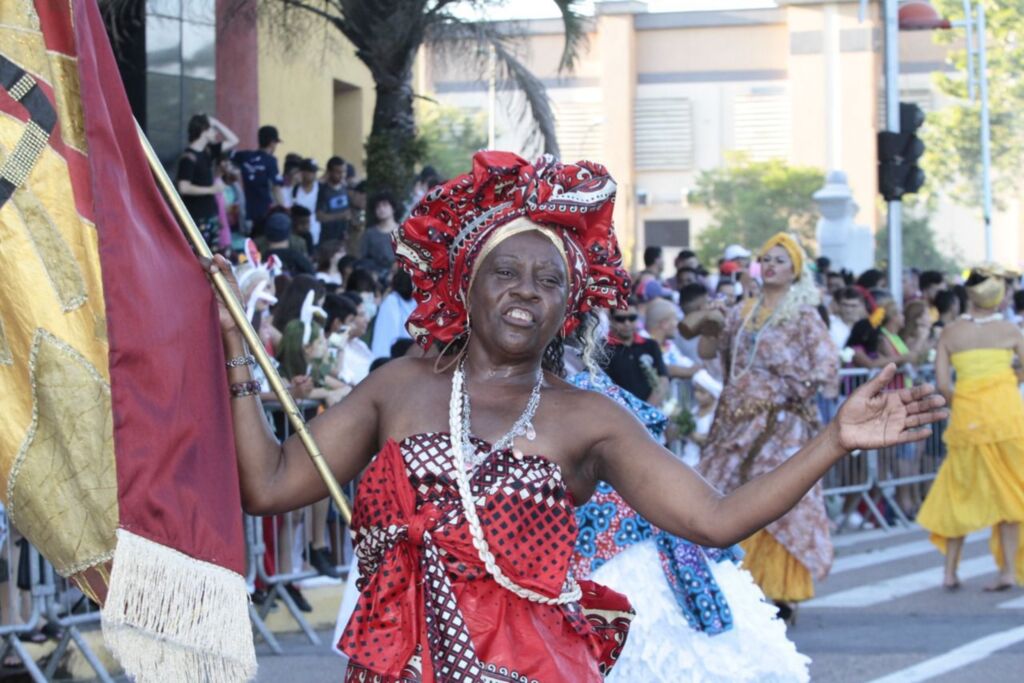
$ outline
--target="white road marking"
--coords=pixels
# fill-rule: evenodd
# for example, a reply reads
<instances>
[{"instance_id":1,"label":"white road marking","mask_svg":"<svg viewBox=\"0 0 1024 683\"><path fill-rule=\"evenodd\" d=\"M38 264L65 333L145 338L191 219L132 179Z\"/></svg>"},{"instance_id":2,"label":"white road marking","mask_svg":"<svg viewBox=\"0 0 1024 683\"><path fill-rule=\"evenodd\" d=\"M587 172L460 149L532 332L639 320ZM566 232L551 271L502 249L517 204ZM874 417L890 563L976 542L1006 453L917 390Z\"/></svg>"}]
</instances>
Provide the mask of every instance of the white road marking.
<instances>
[{"instance_id":1,"label":"white road marking","mask_svg":"<svg viewBox=\"0 0 1024 683\"><path fill-rule=\"evenodd\" d=\"M802 603L801 608L859 608L871 606L901 598L914 593L941 587L943 576L943 567L937 566L924 570L902 575L834 593ZM961 581L997 571L994 560L988 554L960 562L958 574Z\"/></svg>"},{"instance_id":2,"label":"white road marking","mask_svg":"<svg viewBox=\"0 0 1024 683\"><path fill-rule=\"evenodd\" d=\"M908 527L895 527L889 530L879 529L838 535L833 537L833 545L837 548L847 547L861 543L877 540L892 538L911 533L922 531L922 528L915 523Z\"/></svg>"},{"instance_id":3,"label":"white road marking","mask_svg":"<svg viewBox=\"0 0 1024 683\"><path fill-rule=\"evenodd\" d=\"M996 633L967 643L938 656L923 661L915 665L873 680L868 683L917 683L931 679L987 658L997 651L1024 640L1024 625Z\"/></svg>"},{"instance_id":4,"label":"white road marking","mask_svg":"<svg viewBox=\"0 0 1024 683\"><path fill-rule=\"evenodd\" d=\"M937 547L928 540L923 540L906 543L877 550L871 550L840 557L835 561L830 572L830 576L836 574L929 553L936 553L937 558L942 556L938 554ZM974 533L966 538L966 544L989 539L989 531Z\"/></svg>"},{"instance_id":5,"label":"white road marking","mask_svg":"<svg viewBox=\"0 0 1024 683\"><path fill-rule=\"evenodd\" d=\"M998 608L1007 609L1024 609L1024 596L1023 596L998 604L997 606Z\"/></svg>"}]
</instances>

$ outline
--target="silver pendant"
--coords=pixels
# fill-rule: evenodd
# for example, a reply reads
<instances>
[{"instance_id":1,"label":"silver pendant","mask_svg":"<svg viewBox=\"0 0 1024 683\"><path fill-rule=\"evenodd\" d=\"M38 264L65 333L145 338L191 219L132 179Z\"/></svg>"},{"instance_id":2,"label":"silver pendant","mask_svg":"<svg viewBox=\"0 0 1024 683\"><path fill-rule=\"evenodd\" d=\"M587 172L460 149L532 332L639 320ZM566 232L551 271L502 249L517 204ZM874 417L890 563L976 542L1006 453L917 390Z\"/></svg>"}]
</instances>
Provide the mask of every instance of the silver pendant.
<instances>
[{"instance_id":1,"label":"silver pendant","mask_svg":"<svg viewBox=\"0 0 1024 683\"><path fill-rule=\"evenodd\" d=\"M527 440L531 442L535 440L537 435L531 420L531 422L526 423L526 433L525 433Z\"/></svg>"}]
</instances>

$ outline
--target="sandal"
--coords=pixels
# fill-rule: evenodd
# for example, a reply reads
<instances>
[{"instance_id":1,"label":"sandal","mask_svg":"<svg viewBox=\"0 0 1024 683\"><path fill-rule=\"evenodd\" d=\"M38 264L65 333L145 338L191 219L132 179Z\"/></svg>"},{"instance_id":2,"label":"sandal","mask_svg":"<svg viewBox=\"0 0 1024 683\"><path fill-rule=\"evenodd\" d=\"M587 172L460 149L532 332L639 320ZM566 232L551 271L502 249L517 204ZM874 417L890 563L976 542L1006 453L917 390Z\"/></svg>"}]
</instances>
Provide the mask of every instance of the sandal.
<instances>
[{"instance_id":1,"label":"sandal","mask_svg":"<svg viewBox=\"0 0 1024 683\"><path fill-rule=\"evenodd\" d=\"M48 641L49 639L48 635L40 629L38 629L30 632L18 634L18 638L21 642L37 644L42 644Z\"/></svg>"},{"instance_id":2,"label":"sandal","mask_svg":"<svg viewBox=\"0 0 1024 683\"><path fill-rule=\"evenodd\" d=\"M25 667L23 662L17 654L7 654L0 662L0 666L6 669L24 669Z\"/></svg>"},{"instance_id":3,"label":"sandal","mask_svg":"<svg viewBox=\"0 0 1024 683\"><path fill-rule=\"evenodd\" d=\"M1001 582L996 584L983 587L983 592L1001 592L1010 590L1016 586L1012 583Z\"/></svg>"}]
</instances>

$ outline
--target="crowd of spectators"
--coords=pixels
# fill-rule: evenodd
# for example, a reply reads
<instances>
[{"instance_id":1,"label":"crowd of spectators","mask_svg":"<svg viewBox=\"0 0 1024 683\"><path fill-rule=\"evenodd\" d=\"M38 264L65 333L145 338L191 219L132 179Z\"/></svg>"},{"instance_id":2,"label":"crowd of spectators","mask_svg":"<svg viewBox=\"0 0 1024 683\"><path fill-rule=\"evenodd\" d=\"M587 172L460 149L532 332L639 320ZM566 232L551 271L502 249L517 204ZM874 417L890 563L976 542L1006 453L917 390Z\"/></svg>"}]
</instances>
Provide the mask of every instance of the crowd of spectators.
<instances>
[{"instance_id":1,"label":"crowd of spectators","mask_svg":"<svg viewBox=\"0 0 1024 683\"><path fill-rule=\"evenodd\" d=\"M672 270L667 272L663 249L649 246L643 254L643 268L634 274L634 297L627 312L612 312L608 330L609 357L608 373L616 383L670 413L686 413L686 438L682 439L682 455L689 464L697 462L723 376L720 359L701 359L695 330L709 309L725 310L760 294L759 267L750 250L737 243L726 248L715 264L702 264L694 251L684 249L676 254ZM816 259L812 272L820 294L819 313L844 368L874 371L892 362L900 368L893 388L929 379L938 339L944 325L969 312L962 274L907 268L902 275L903 305L894 300L885 271L873 267L857 275L833 266L828 257ZM895 478L912 477L921 472L924 443L899 448L888 464ZM1024 329L1024 293L1019 276L1007 276L1007 295L1001 306L1002 315ZM921 504L921 487L914 485L900 486L895 494L900 508L911 519ZM686 406L679 405L677 392L666 391L666 380L692 378L693 393ZM859 524L862 520L855 510L845 510L838 521ZM822 400L822 419L829 420L836 403Z\"/></svg>"},{"instance_id":2,"label":"crowd of spectators","mask_svg":"<svg viewBox=\"0 0 1024 683\"><path fill-rule=\"evenodd\" d=\"M321 160L288 153L279 167L277 154L282 141L276 127L267 124L258 130L258 150L238 150L238 136L215 118L197 113L189 123L189 144L182 153L176 169L177 189L210 248L233 262L249 317L293 396L302 401L307 418L341 400L375 368L397 356L419 353L404 325L414 306L412 279L397 268L391 237L412 205L442 179L428 165L418 176L411 196L403 200L386 191L367 197L366 186L353 165L337 155ZM335 577L341 536L327 531L339 528L335 513L326 500L301 512L264 521L268 571L290 573L306 566L324 575ZM309 607L298 588L290 584L285 587L301 610ZM259 372L265 404L273 409L276 398ZM288 426L279 412L273 418L275 430L283 437Z\"/></svg>"},{"instance_id":3,"label":"crowd of spectators","mask_svg":"<svg viewBox=\"0 0 1024 683\"><path fill-rule=\"evenodd\" d=\"M369 197L353 165L334 155L324 162L287 153L280 171L276 155L281 141L275 126L264 126L258 131L259 149L237 151L238 136L210 116L196 115L189 124L189 145L182 153L177 172L179 190L208 243L240 264L240 272L259 269L260 275L243 281L243 297L254 297L249 315L294 394L329 406L342 400L372 369L396 356L420 353L403 325L414 307L412 280L397 268L391 237L413 204L442 180L429 165L418 175L411 196L402 199L384 191ZM634 276L633 295L626 310L613 311L601 321L606 346L602 366L614 382L671 415L680 454L691 465L696 463L723 385L720 361L700 358L695 330L710 309L726 309L760 293L759 265L746 245L729 245L715 263L703 263L692 249L676 252L669 270L662 247L648 247ZM844 367L875 369L893 361L902 368L899 383L916 381L921 368L931 362L941 327L966 311L966 290L957 274L909 269L904 273L902 306L892 297L884 271L872 268L856 276L819 257L814 273L821 297L820 314ZM317 513L308 532L305 561L322 573L330 573L324 542L325 514ZM1024 320L1024 293L1017 278L1010 283L1003 314L1019 323ZM670 380L691 380L692 392L682 403ZM911 514L921 501L908 486L900 505ZM919 455L910 448L898 467L913 470ZM240 246L251 238L255 257Z\"/></svg>"}]
</instances>

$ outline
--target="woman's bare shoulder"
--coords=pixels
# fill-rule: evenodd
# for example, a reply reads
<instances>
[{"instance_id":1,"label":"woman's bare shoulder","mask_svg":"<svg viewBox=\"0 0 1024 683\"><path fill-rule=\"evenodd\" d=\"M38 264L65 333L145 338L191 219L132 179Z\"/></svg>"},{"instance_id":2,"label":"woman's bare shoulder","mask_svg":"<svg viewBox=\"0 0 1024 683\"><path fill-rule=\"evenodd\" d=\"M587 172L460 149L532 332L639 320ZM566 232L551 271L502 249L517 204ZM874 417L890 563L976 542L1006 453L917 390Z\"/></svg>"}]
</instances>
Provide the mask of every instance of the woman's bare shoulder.
<instances>
[{"instance_id":1,"label":"woman's bare shoulder","mask_svg":"<svg viewBox=\"0 0 1024 683\"><path fill-rule=\"evenodd\" d=\"M1010 339L1015 340L1022 336L1024 333L1016 324L1008 320L1002 320L999 325L1001 333Z\"/></svg>"},{"instance_id":2,"label":"woman's bare shoulder","mask_svg":"<svg viewBox=\"0 0 1024 683\"><path fill-rule=\"evenodd\" d=\"M424 388L438 381L439 375L434 372L434 358L416 358L404 357L389 361L372 372L364 381L375 393L380 394L387 398L398 398L402 392Z\"/></svg>"},{"instance_id":3,"label":"woman's bare shoulder","mask_svg":"<svg viewBox=\"0 0 1024 683\"><path fill-rule=\"evenodd\" d=\"M576 438L592 441L597 441L606 437L608 433L621 429L624 423L629 424L636 421L632 414L612 399L597 391L580 388L562 379L554 379L551 384L554 400L551 406L560 423L566 425Z\"/></svg>"}]
</instances>

